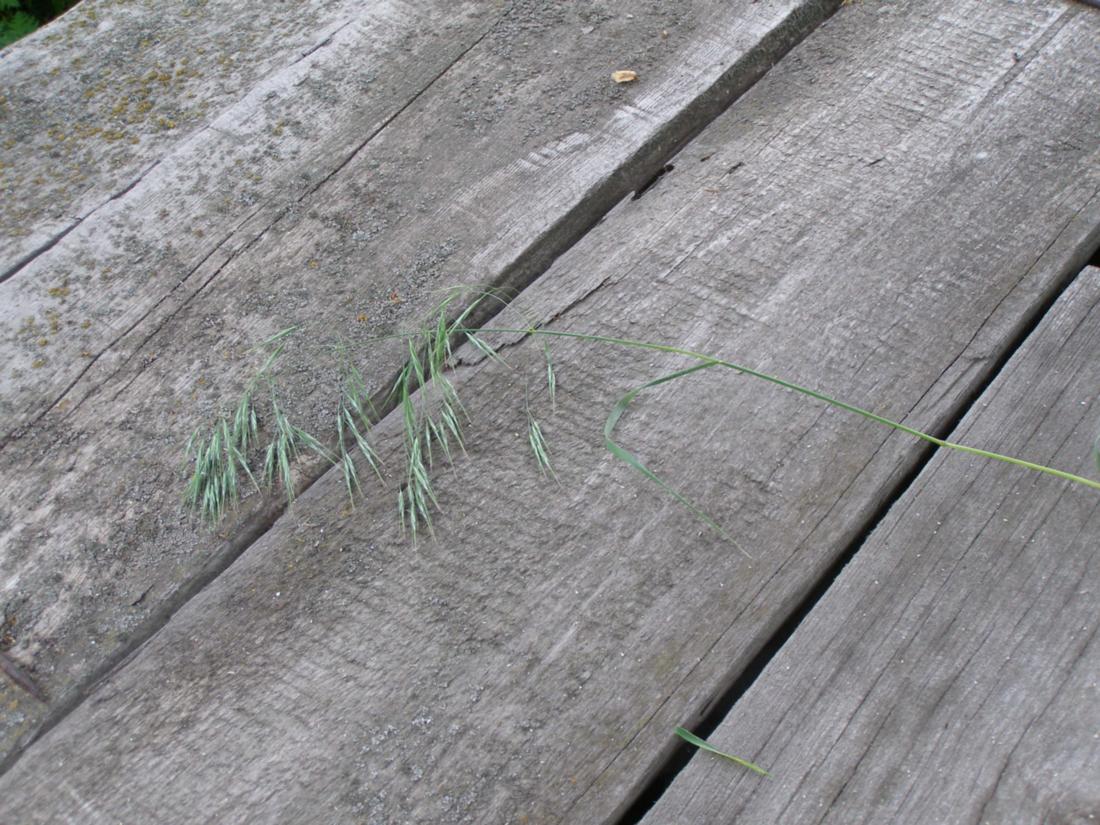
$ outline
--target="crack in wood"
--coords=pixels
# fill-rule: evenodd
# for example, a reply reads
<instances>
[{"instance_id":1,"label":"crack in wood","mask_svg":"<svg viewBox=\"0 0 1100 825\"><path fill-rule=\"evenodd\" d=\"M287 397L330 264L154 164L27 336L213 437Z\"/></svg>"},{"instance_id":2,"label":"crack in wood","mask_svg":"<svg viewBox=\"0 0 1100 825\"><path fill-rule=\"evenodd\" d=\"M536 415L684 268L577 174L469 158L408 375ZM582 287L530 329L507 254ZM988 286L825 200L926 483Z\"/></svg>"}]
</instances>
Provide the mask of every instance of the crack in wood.
<instances>
[{"instance_id":1,"label":"crack in wood","mask_svg":"<svg viewBox=\"0 0 1100 825\"><path fill-rule=\"evenodd\" d=\"M666 173L673 171L675 167L671 162L663 166L651 177L636 189L631 198L632 201L640 200Z\"/></svg>"},{"instance_id":2,"label":"crack in wood","mask_svg":"<svg viewBox=\"0 0 1100 825\"><path fill-rule=\"evenodd\" d=\"M40 257L47 253L76 228L81 224L83 218L75 218L72 223L60 232L47 240L42 244L24 255L6 270L0 273L0 283L3 283L13 277Z\"/></svg>"},{"instance_id":3,"label":"crack in wood","mask_svg":"<svg viewBox=\"0 0 1100 825\"><path fill-rule=\"evenodd\" d=\"M333 169L298 199L300 201L313 194L347 166L385 129L413 105L473 49L481 43L508 15L514 6L498 18L479 36L426 84L406 101L403 105L393 112Z\"/></svg>"}]
</instances>

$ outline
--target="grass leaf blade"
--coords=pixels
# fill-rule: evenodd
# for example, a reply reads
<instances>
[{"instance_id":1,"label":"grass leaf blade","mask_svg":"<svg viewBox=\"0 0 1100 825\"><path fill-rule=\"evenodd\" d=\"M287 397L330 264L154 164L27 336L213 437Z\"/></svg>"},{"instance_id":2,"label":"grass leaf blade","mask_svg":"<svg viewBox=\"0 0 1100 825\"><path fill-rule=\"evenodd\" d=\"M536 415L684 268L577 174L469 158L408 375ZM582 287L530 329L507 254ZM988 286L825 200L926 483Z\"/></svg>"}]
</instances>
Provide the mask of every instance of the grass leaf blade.
<instances>
[{"instance_id":1,"label":"grass leaf blade","mask_svg":"<svg viewBox=\"0 0 1100 825\"><path fill-rule=\"evenodd\" d=\"M703 750L729 760L762 776L770 777L768 771L749 761L722 751L715 748L701 738L682 727L676 727L675 733L689 743Z\"/></svg>"},{"instance_id":2,"label":"grass leaf blade","mask_svg":"<svg viewBox=\"0 0 1100 825\"><path fill-rule=\"evenodd\" d=\"M754 558L738 544L734 538L703 510L680 493L651 470L636 456L619 445L612 437L614 429L623 414L632 402L642 391L686 376L715 365L711 363L702 363L653 380L633 389L621 398L615 405L605 422L604 430L605 446L613 455L635 469L677 500L714 531L730 543L749 559Z\"/></svg>"}]
</instances>

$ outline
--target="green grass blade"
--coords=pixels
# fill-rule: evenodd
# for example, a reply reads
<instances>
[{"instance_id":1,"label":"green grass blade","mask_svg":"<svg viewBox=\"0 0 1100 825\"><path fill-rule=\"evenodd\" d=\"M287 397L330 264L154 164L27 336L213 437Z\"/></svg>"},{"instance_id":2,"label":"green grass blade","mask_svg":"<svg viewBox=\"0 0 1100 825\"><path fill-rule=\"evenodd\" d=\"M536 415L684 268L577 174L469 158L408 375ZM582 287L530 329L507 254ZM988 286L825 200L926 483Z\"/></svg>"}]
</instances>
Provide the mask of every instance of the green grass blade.
<instances>
[{"instance_id":1,"label":"green grass blade","mask_svg":"<svg viewBox=\"0 0 1100 825\"><path fill-rule=\"evenodd\" d=\"M415 406L412 401L411 393L407 389L402 393L401 404L403 427L406 443L410 442L412 438L419 430Z\"/></svg>"},{"instance_id":2,"label":"green grass blade","mask_svg":"<svg viewBox=\"0 0 1100 825\"><path fill-rule=\"evenodd\" d=\"M434 440L439 445L443 452L448 464L453 464L453 459L450 448L450 441L448 432L442 424L429 419L427 423L428 429L428 437L424 440L428 446L429 454L429 466L432 466L431 453L431 444Z\"/></svg>"},{"instance_id":3,"label":"green grass blade","mask_svg":"<svg viewBox=\"0 0 1100 825\"><path fill-rule=\"evenodd\" d=\"M273 440L268 446L265 452L262 475L265 488L273 486L275 478L275 466L276 462L275 455L276 445Z\"/></svg>"},{"instance_id":4,"label":"green grass blade","mask_svg":"<svg viewBox=\"0 0 1100 825\"><path fill-rule=\"evenodd\" d=\"M276 458L279 476L287 496L288 503L292 502L294 497L294 487L290 467L291 448L293 444L289 443L289 436L284 432L280 432L275 443Z\"/></svg>"},{"instance_id":5,"label":"green grass blade","mask_svg":"<svg viewBox=\"0 0 1100 825\"><path fill-rule=\"evenodd\" d=\"M200 517L204 520L210 522L216 521L216 515L219 511L215 484L212 483L205 488L202 503L200 509Z\"/></svg>"},{"instance_id":6,"label":"green grass blade","mask_svg":"<svg viewBox=\"0 0 1100 825\"><path fill-rule=\"evenodd\" d=\"M556 375L549 346L544 344L543 350L546 364L547 386L552 408L556 409Z\"/></svg>"},{"instance_id":7,"label":"green grass blade","mask_svg":"<svg viewBox=\"0 0 1100 825\"><path fill-rule=\"evenodd\" d=\"M676 490L646 466L639 458L622 447L612 438L614 429L622 415L637 396L646 389L679 379L715 365L706 363L681 370L646 383L630 391L617 402L605 422L604 431L605 447L616 457L635 469L690 510L694 515L750 559L754 558L738 544L734 538L703 510Z\"/></svg>"},{"instance_id":8,"label":"green grass blade","mask_svg":"<svg viewBox=\"0 0 1100 825\"><path fill-rule=\"evenodd\" d=\"M346 449L343 414L347 411L343 409L336 414L337 432L337 442L340 455L339 465L343 475L352 508L354 508L356 492L362 493L361 487L355 465Z\"/></svg>"},{"instance_id":9,"label":"green grass blade","mask_svg":"<svg viewBox=\"0 0 1100 825\"><path fill-rule=\"evenodd\" d=\"M409 377L410 367L407 362L399 372L397 377L387 396L386 402L389 403L395 400L399 401L409 385Z\"/></svg>"},{"instance_id":10,"label":"green grass blade","mask_svg":"<svg viewBox=\"0 0 1100 825\"><path fill-rule=\"evenodd\" d=\"M455 439L456 442L464 453L466 449L461 429L461 424L453 406L449 402L445 402L441 404L440 413L440 418L443 424Z\"/></svg>"},{"instance_id":11,"label":"green grass blade","mask_svg":"<svg viewBox=\"0 0 1100 825\"><path fill-rule=\"evenodd\" d=\"M414 340L409 340L409 364L412 370L412 374L416 380L416 386L421 387L425 385L425 374L422 362ZM406 390L411 389L406 386Z\"/></svg>"},{"instance_id":12,"label":"green grass blade","mask_svg":"<svg viewBox=\"0 0 1100 825\"><path fill-rule=\"evenodd\" d=\"M691 350L660 343L598 335L544 329L530 330L503 328L481 328L481 332L489 333L518 334L524 333L544 336L569 338L680 355L691 358L709 366L720 366L794 391L920 439L939 447L999 461L1046 474L1099 490L1100 482L1095 480L1036 463L938 438L922 431L811 389L743 365Z\"/></svg>"},{"instance_id":13,"label":"green grass blade","mask_svg":"<svg viewBox=\"0 0 1100 825\"><path fill-rule=\"evenodd\" d=\"M450 354L450 333L446 322L445 311L440 310L436 328L430 339L429 353L430 372L435 373L443 369Z\"/></svg>"},{"instance_id":14,"label":"green grass blade","mask_svg":"<svg viewBox=\"0 0 1100 825\"><path fill-rule=\"evenodd\" d=\"M281 355L285 346L281 343L275 350L271 352L257 373L257 377L262 376L267 374L276 361Z\"/></svg>"},{"instance_id":15,"label":"green grass blade","mask_svg":"<svg viewBox=\"0 0 1100 825\"><path fill-rule=\"evenodd\" d=\"M508 365L504 358L500 355L494 347L472 332L467 332L466 337L467 341L490 360L508 367Z\"/></svg>"},{"instance_id":16,"label":"green grass blade","mask_svg":"<svg viewBox=\"0 0 1100 825\"><path fill-rule=\"evenodd\" d=\"M682 727L676 727L675 733L689 743L703 750L731 761L762 776L770 777L768 771L749 761L716 749L704 740Z\"/></svg>"},{"instance_id":17,"label":"green grass blade","mask_svg":"<svg viewBox=\"0 0 1100 825\"><path fill-rule=\"evenodd\" d=\"M295 441L304 445L316 454L334 466L339 464L340 460L335 456L312 435L297 426L293 426L292 432Z\"/></svg>"},{"instance_id":18,"label":"green grass blade","mask_svg":"<svg viewBox=\"0 0 1100 825\"><path fill-rule=\"evenodd\" d=\"M434 435L434 422L428 417L425 422L422 440L424 452L426 459L428 468L434 467L434 461L432 445L435 440Z\"/></svg>"},{"instance_id":19,"label":"green grass blade","mask_svg":"<svg viewBox=\"0 0 1100 825\"><path fill-rule=\"evenodd\" d=\"M251 391L246 391L239 402L233 416L232 435L230 443L242 453L247 453L256 433L257 422L252 403Z\"/></svg>"},{"instance_id":20,"label":"green grass blade","mask_svg":"<svg viewBox=\"0 0 1100 825\"><path fill-rule=\"evenodd\" d=\"M339 464L342 472L351 505L354 507L356 493L362 493L362 489L355 466L350 454L344 452Z\"/></svg>"},{"instance_id":21,"label":"green grass blade","mask_svg":"<svg viewBox=\"0 0 1100 825\"><path fill-rule=\"evenodd\" d=\"M1100 471L1100 433L1098 433L1093 447L1093 454L1097 467L1098 471Z\"/></svg>"},{"instance_id":22,"label":"green grass blade","mask_svg":"<svg viewBox=\"0 0 1100 825\"><path fill-rule=\"evenodd\" d=\"M243 453L240 452L235 445L231 445L230 451L232 457L240 471L243 472L253 485L258 493L262 492L260 485L251 470Z\"/></svg>"},{"instance_id":23,"label":"green grass blade","mask_svg":"<svg viewBox=\"0 0 1100 825\"><path fill-rule=\"evenodd\" d=\"M345 408L343 411L343 415L354 440L360 452L377 477L380 482L383 480L379 467L379 459L376 453L359 429L354 418L349 410ZM341 444L343 440L341 437Z\"/></svg>"},{"instance_id":24,"label":"green grass blade","mask_svg":"<svg viewBox=\"0 0 1100 825\"><path fill-rule=\"evenodd\" d=\"M419 526L422 522L431 532L431 508L439 509L437 500L424 461L423 445L426 437L419 430L410 434L406 446L407 463L406 470L406 482L403 487L403 492L399 491L399 507L403 512L415 542Z\"/></svg>"},{"instance_id":25,"label":"green grass blade","mask_svg":"<svg viewBox=\"0 0 1100 825\"><path fill-rule=\"evenodd\" d=\"M300 329L300 326L291 326L283 329L260 342L260 346L268 346L274 343L279 342Z\"/></svg>"},{"instance_id":26,"label":"green grass blade","mask_svg":"<svg viewBox=\"0 0 1100 825\"><path fill-rule=\"evenodd\" d=\"M440 403L446 405L456 408L469 421L469 417L458 396L457 391L452 383L446 376L441 373L436 373L432 378L433 385L437 391Z\"/></svg>"}]
</instances>

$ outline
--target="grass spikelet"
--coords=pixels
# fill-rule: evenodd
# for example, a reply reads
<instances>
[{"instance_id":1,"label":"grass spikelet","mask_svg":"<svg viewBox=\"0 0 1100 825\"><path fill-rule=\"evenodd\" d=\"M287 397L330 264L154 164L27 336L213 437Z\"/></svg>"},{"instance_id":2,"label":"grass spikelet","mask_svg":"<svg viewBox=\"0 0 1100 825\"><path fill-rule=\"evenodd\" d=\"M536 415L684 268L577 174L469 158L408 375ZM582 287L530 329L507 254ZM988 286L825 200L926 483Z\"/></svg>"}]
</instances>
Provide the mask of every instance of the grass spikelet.
<instances>
[{"instance_id":1,"label":"grass spikelet","mask_svg":"<svg viewBox=\"0 0 1100 825\"><path fill-rule=\"evenodd\" d=\"M278 481L282 482L289 502L293 501L294 491L290 469L291 459L298 457L294 437L294 430L272 394L272 418L274 425L273 437L266 450L263 472L264 484L270 488Z\"/></svg>"},{"instance_id":2,"label":"grass spikelet","mask_svg":"<svg viewBox=\"0 0 1100 825\"><path fill-rule=\"evenodd\" d=\"M528 425L528 444L539 468L541 474L557 479L550 459L548 446L539 422L531 411L530 400L530 389L528 385L525 389L525 400L524 404Z\"/></svg>"},{"instance_id":3,"label":"grass spikelet","mask_svg":"<svg viewBox=\"0 0 1100 825\"><path fill-rule=\"evenodd\" d=\"M556 375L550 349L547 343L544 340L543 345L544 356L546 365L546 374L547 386L552 408L556 409Z\"/></svg>"},{"instance_id":4,"label":"grass spikelet","mask_svg":"<svg viewBox=\"0 0 1100 825\"><path fill-rule=\"evenodd\" d=\"M340 455L338 463L342 473L349 498L352 507L354 507L356 493L362 494L362 489L354 462L347 450L344 430L346 409L342 408L336 416L338 438L337 442ZM349 419L352 426L354 428L354 419Z\"/></svg>"},{"instance_id":5,"label":"grass spikelet","mask_svg":"<svg viewBox=\"0 0 1100 825\"><path fill-rule=\"evenodd\" d=\"M548 447L539 422L529 414L528 419L528 438L531 449L541 472L552 477L556 477L549 456Z\"/></svg>"},{"instance_id":6,"label":"grass spikelet","mask_svg":"<svg viewBox=\"0 0 1100 825\"><path fill-rule=\"evenodd\" d=\"M438 503L424 461L424 438L418 433L413 436L408 446L407 459L406 482L399 494L399 508L411 535L415 542L421 523L432 533L432 509L438 509Z\"/></svg>"},{"instance_id":7,"label":"grass spikelet","mask_svg":"<svg viewBox=\"0 0 1100 825\"><path fill-rule=\"evenodd\" d=\"M405 457L405 480L398 494L398 508L403 527L414 539L421 524L431 529L432 509L438 509L438 502L428 472L434 465L435 451L438 447L447 463L453 465L455 447L466 452L461 420L468 417L457 391L447 374L453 360L452 339L472 337L473 346L495 360L503 361L490 345L462 326L466 317L476 308L477 301L466 307L454 322L447 322L447 309L454 298L454 294L442 303L431 323L407 339L408 361L399 373L390 393L390 400L398 406L402 422Z\"/></svg>"},{"instance_id":8,"label":"grass spikelet","mask_svg":"<svg viewBox=\"0 0 1100 825\"><path fill-rule=\"evenodd\" d=\"M221 415L204 438L200 436L201 430L196 430L185 445L185 454L195 465L184 494L184 504L198 512L201 520L212 524L221 519L227 510L235 506L239 499L238 475L245 475L258 492L261 486L248 464L248 453L255 446L259 430L259 424L254 401L255 387L260 380L268 377L268 372L282 352L287 337L297 329L292 327L281 331L262 342L260 346L276 345L268 355L260 369L248 384L228 421L225 414Z\"/></svg>"},{"instance_id":9,"label":"grass spikelet","mask_svg":"<svg viewBox=\"0 0 1100 825\"><path fill-rule=\"evenodd\" d=\"M345 407L341 411L341 415L346 424L359 451L373 471L381 483L382 479L380 467L380 459L359 428L360 419L353 415L352 411ZM344 443L343 428L339 427L339 432L342 444Z\"/></svg>"}]
</instances>

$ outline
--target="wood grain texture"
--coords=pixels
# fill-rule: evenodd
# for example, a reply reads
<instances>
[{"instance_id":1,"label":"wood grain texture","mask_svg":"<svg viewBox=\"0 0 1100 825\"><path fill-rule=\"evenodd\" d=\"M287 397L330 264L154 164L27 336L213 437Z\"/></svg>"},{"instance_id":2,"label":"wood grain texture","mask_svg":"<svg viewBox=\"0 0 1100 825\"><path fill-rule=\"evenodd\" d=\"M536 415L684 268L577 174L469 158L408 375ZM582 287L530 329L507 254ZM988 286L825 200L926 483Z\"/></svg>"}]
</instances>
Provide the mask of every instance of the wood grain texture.
<instances>
[{"instance_id":1,"label":"wood grain texture","mask_svg":"<svg viewBox=\"0 0 1100 825\"><path fill-rule=\"evenodd\" d=\"M504 15L499 4L473 2L416 4L395 0L373 3L330 2L197 4L175 0L158 4L96 0L82 3L36 33L7 48L0 66L0 110L5 136L0 145L0 181L5 195L0 216L0 282L24 272L33 280L62 269L55 247L83 239L80 255L66 256L70 266L123 269L126 258L107 260L124 245L130 257L144 256L146 272L210 254L219 239L269 200L292 200L312 187L363 142L364 132L392 117ZM156 236L163 243L175 228L178 262L156 261ZM47 269L26 267L45 252L55 261ZM422 26L424 13L433 15L433 27Z\"/></svg>"},{"instance_id":2,"label":"wood grain texture","mask_svg":"<svg viewBox=\"0 0 1100 825\"><path fill-rule=\"evenodd\" d=\"M279 502L252 498L215 535L199 527L179 507L183 440L237 395L259 363L252 344L289 324L303 329L281 367L293 388L282 401L296 421L322 437L335 436L331 415L339 380L330 344L360 344L369 337L413 326L456 281L521 283L540 269L748 85L837 4L828 0L700 1L684 4L653 3L626 11L579 3L439 4L372 4L308 56L245 84L212 124L171 148L157 167L0 285L5 331L0 418L8 438L0 449L0 608L14 622L12 655L53 696L52 717L5 682L0 723L7 753L77 701L82 690L253 540L281 510ZM405 356L401 344L374 349L359 366L374 389L387 384ZM640 73L637 84L619 88L609 76L626 61ZM322 472L315 464L303 470L303 485Z\"/></svg>"},{"instance_id":3,"label":"wood grain texture","mask_svg":"<svg viewBox=\"0 0 1100 825\"><path fill-rule=\"evenodd\" d=\"M1084 823L1100 815L1100 642L1100 569L1096 551L1100 525L1100 499L1094 491L1030 476L1001 465L940 455L921 473L709 741L757 759L772 771L772 779L758 780L712 758L696 756L643 821L645 825L691 822L726 823ZM1100 424L1100 269L1085 269L961 422L953 439L1056 465L1084 465Z\"/></svg>"},{"instance_id":4,"label":"wood grain texture","mask_svg":"<svg viewBox=\"0 0 1100 825\"><path fill-rule=\"evenodd\" d=\"M691 726L862 527L922 454L912 442L747 380L706 373L648 395L622 420L622 441L719 518L756 559L750 562L601 449L602 420L620 393L677 365L672 359L565 342L553 346L559 373L558 409L534 390L531 408L544 421L561 486L540 479L525 446L524 369L539 370L542 351L527 340L505 348L514 371L467 354L455 377L470 412L469 455L435 479L443 510L433 540L412 548L398 529L391 493L339 514L342 480L328 474L238 560L0 779L0 812L18 822L94 819L422 822L608 822L664 756L675 724ZM521 298L555 329L653 337L736 357L924 427L940 426L964 406L1019 330L1094 246L1099 224L1100 22L1055 1L998 5L945 2L848 5L675 159L675 168L639 200L623 202ZM390 416L376 432L389 466L398 466L399 423Z\"/></svg>"}]
</instances>

